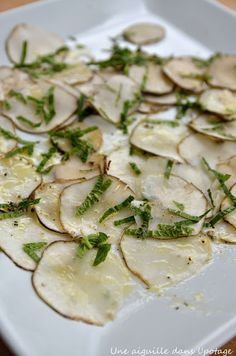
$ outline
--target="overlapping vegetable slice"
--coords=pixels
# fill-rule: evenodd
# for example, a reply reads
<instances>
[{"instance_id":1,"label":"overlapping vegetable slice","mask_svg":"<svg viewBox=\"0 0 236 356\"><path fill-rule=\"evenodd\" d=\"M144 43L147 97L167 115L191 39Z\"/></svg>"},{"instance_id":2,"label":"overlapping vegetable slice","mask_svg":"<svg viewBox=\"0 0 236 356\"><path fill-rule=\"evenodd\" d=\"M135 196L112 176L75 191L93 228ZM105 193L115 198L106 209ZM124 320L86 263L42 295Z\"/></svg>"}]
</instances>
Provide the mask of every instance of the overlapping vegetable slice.
<instances>
[{"instance_id":1,"label":"overlapping vegetable slice","mask_svg":"<svg viewBox=\"0 0 236 356\"><path fill-rule=\"evenodd\" d=\"M15 26L11 32L7 40L6 44L6 48L9 58L12 62L21 64L30 63L36 60L38 56L46 55L55 51L64 45L64 41L58 35L48 32L41 28L31 24L26 23L22 23Z\"/></svg>"},{"instance_id":2,"label":"overlapping vegetable slice","mask_svg":"<svg viewBox=\"0 0 236 356\"><path fill-rule=\"evenodd\" d=\"M86 236L92 233L96 233L101 231L109 235L113 242L117 242L119 240L123 226L115 226L113 221L123 219L133 214L128 207L128 201L133 194L126 184L111 176L104 175L93 178L83 182L74 184L64 189L61 195L61 204L60 213L62 226L69 234L75 237ZM109 209L122 203L127 200L128 199L127 203L121 208L105 217L102 215ZM103 185L105 186L103 191Z\"/></svg>"},{"instance_id":3,"label":"overlapping vegetable slice","mask_svg":"<svg viewBox=\"0 0 236 356\"><path fill-rule=\"evenodd\" d=\"M211 258L212 251L211 246L210 239L202 235L198 235L193 237L189 237L167 241L163 241L152 239L147 239L143 240L124 235L121 241L121 248L127 265L130 270L151 288L159 290L163 288L172 286L198 273L203 267L207 265Z\"/></svg>"},{"instance_id":4,"label":"overlapping vegetable slice","mask_svg":"<svg viewBox=\"0 0 236 356\"><path fill-rule=\"evenodd\" d=\"M219 115L225 120L235 120L236 118L236 94L226 89L212 89L205 91L200 97L199 101L203 108L208 111L211 112L215 113Z\"/></svg>"},{"instance_id":5,"label":"overlapping vegetable slice","mask_svg":"<svg viewBox=\"0 0 236 356\"><path fill-rule=\"evenodd\" d=\"M70 319L83 321L90 324L103 325L109 321L114 319L122 304L123 300L129 291L130 287L129 274L121 258L110 251L105 262L95 268L91 265L96 251L90 251L82 258L76 257L76 252L78 245L76 242L58 242L52 244L46 249L40 262L33 276L33 284L36 291L40 297L52 308L64 316Z\"/></svg>"},{"instance_id":6,"label":"overlapping vegetable slice","mask_svg":"<svg viewBox=\"0 0 236 356\"><path fill-rule=\"evenodd\" d=\"M214 60L211 64L208 70L209 77L208 82L211 86L225 88L232 90L236 90L236 76L235 72L236 60L236 56L234 55L221 55L214 59Z\"/></svg>"},{"instance_id":7,"label":"overlapping vegetable slice","mask_svg":"<svg viewBox=\"0 0 236 356\"><path fill-rule=\"evenodd\" d=\"M163 39L165 35L165 30L161 25L154 23L147 23L143 22L145 23L138 23L130 26L124 30L123 34L124 38L130 42L138 45L142 45L154 43L159 41Z\"/></svg>"}]
</instances>

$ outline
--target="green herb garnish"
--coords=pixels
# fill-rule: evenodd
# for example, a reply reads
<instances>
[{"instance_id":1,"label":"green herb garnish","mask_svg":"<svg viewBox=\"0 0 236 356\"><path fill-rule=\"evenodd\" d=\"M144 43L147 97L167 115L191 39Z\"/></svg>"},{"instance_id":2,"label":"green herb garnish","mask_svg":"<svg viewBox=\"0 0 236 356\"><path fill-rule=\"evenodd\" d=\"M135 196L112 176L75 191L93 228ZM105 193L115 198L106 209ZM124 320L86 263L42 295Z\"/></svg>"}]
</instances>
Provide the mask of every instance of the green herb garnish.
<instances>
[{"instance_id":1,"label":"green herb garnish","mask_svg":"<svg viewBox=\"0 0 236 356\"><path fill-rule=\"evenodd\" d=\"M134 200L134 197L130 195L130 196L123 201L121 203L114 206L106 210L102 216L99 220L99 224L100 223L109 217L109 216L119 212L121 210L127 207L129 207L130 203Z\"/></svg>"},{"instance_id":2,"label":"green herb garnish","mask_svg":"<svg viewBox=\"0 0 236 356\"><path fill-rule=\"evenodd\" d=\"M23 41L22 46L21 54L20 59L19 65L24 65L25 63L26 58L28 49L28 43L27 41Z\"/></svg>"},{"instance_id":3,"label":"green herb garnish","mask_svg":"<svg viewBox=\"0 0 236 356\"><path fill-rule=\"evenodd\" d=\"M49 167L45 169L45 166L52 157L57 151L57 149L54 145L53 147L51 147L47 153L43 153L42 156L43 157L41 161L37 167L36 170L36 172L43 174L48 174L50 171L52 167Z\"/></svg>"},{"instance_id":4,"label":"green herb garnish","mask_svg":"<svg viewBox=\"0 0 236 356\"><path fill-rule=\"evenodd\" d=\"M214 228L216 223L217 223L221 220L227 215L232 212L236 209L236 206L232 205L225 209L221 211L220 211L206 223L205 224L204 226L206 227L210 227Z\"/></svg>"},{"instance_id":5,"label":"green herb garnish","mask_svg":"<svg viewBox=\"0 0 236 356\"><path fill-rule=\"evenodd\" d=\"M114 225L117 226L119 226L125 224L135 222L135 220L134 216L130 216L119 220L114 221Z\"/></svg>"},{"instance_id":6,"label":"green herb garnish","mask_svg":"<svg viewBox=\"0 0 236 356\"><path fill-rule=\"evenodd\" d=\"M20 92L18 92L12 89L8 94L10 97L15 97L16 99L17 100L22 103L25 104L27 104L27 98Z\"/></svg>"},{"instance_id":7,"label":"green herb garnish","mask_svg":"<svg viewBox=\"0 0 236 356\"><path fill-rule=\"evenodd\" d=\"M129 162L129 165L132 170L135 174L136 176L137 174L137 176L141 174L142 172L138 166L135 162Z\"/></svg>"},{"instance_id":8,"label":"green herb garnish","mask_svg":"<svg viewBox=\"0 0 236 356\"><path fill-rule=\"evenodd\" d=\"M76 253L79 258L82 258L85 254L88 251L94 248L98 248L97 253L95 259L92 266L96 266L105 261L106 258L109 252L111 247L111 243L107 243L108 239L108 237L105 233L101 232L100 232L96 234L87 235L89 236L82 238L78 247Z\"/></svg>"},{"instance_id":9,"label":"green herb garnish","mask_svg":"<svg viewBox=\"0 0 236 356\"><path fill-rule=\"evenodd\" d=\"M37 263L40 261L40 258L36 252L42 250L45 246L46 248L47 243L45 242L39 242L35 243L28 243L23 245L23 251L33 260Z\"/></svg>"},{"instance_id":10,"label":"green herb garnish","mask_svg":"<svg viewBox=\"0 0 236 356\"><path fill-rule=\"evenodd\" d=\"M111 185L112 184L112 180L110 179L106 179L102 176L100 176L97 180L92 190L91 191L79 207L78 207L76 211L76 215L79 216L85 214L87 211L89 209L96 203L98 202L100 198Z\"/></svg>"},{"instance_id":11,"label":"green herb garnish","mask_svg":"<svg viewBox=\"0 0 236 356\"><path fill-rule=\"evenodd\" d=\"M39 203L40 199L24 199L17 203L12 203L14 202L0 204L0 220L17 217L23 215L26 211L27 213L28 208L31 206Z\"/></svg>"},{"instance_id":12,"label":"green herb garnish","mask_svg":"<svg viewBox=\"0 0 236 356\"><path fill-rule=\"evenodd\" d=\"M26 124L27 125L32 128L36 128L40 126L42 124L40 123L34 123L25 117L24 117L20 115L21 116L17 116L16 118L17 120L22 122Z\"/></svg>"},{"instance_id":13,"label":"green herb garnish","mask_svg":"<svg viewBox=\"0 0 236 356\"><path fill-rule=\"evenodd\" d=\"M171 173L173 167L174 161L170 160L168 160L166 166L164 174L165 179L169 180Z\"/></svg>"}]
</instances>

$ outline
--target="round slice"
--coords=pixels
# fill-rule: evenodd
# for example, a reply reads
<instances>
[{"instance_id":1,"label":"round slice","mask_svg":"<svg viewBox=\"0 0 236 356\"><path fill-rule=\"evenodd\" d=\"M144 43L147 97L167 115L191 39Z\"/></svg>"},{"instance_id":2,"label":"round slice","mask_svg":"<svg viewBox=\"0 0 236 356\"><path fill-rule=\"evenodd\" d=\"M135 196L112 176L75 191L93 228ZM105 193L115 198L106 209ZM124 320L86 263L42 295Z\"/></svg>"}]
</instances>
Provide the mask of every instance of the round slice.
<instances>
[{"instance_id":1,"label":"round slice","mask_svg":"<svg viewBox=\"0 0 236 356\"><path fill-rule=\"evenodd\" d=\"M124 235L121 241L121 249L127 265L129 269L145 283L149 287L159 291L163 288L172 286L193 276L209 263L212 253L211 243L209 238L201 235L173 240L163 241L152 239L148 239L142 240Z\"/></svg>"},{"instance_id":2,"label":"round slice","mask_svg":"<svg viewBox=\"0 0 236 356\"><path fill-rule=\"evenodd\" d=\"M15 63L20 63L22 59L22 53L26 52L25 53L25 58L24 63L30 63L36 60L38 56L47 55L47 54L55 52L56 50L64 45L63 39L58 36L32 24L23 23L15 26L9 35L7 39L6 46L7 53L11 61Z\"/></svg>"},{"instance_id":3,"label":"round slice","mask_svg":"<svg viewBox=\"0 0 236 356\"><path fill-rule=\"evenodd\" d=\"M207 88L207 86L204 80L205 69L197 66L194 62L191 57L181 57L179 58L174 58L169 61L163 66L163 70L166 75L176 84L181 88L197 93L201 92Z\"/></svg>"},{"instance_id":4,"label":"round slice","mask_svg":"<svg viewBox=\"0 0 236 356\"><path fill-rule=\"evenodd\" d=\"M159 223L170 224L183 220L183 218L172 212L175 211L180 211L195 217L199 217L205 213L207 209L207 202L203 193L192 184L177 176L171 175L168 180L163 174L147 174L140 178L140 192L143 198L149 201L154 202L152 210L152 219L150 223L150 229L154 231ZM205 218L201 218L199 222L191 224L192 231L191 235L195 235L200 232Z\"/></svg>"},{"instance_id":5,"label":"round slice","mask_svg":"<svg viewBox=\"0 0 236 356\"><path fill-rule=\"evenodd\" d=\"M11 135L15 135L15 130L14 126L10 120L5 117L1 115L0 116L0 155L3 154L3 155L7 153L16 147L16 141L12 139L10 139L6 137L8 131Z\"/></svg>"},{"instance_id":6,"label":"round slice","mask_svg":"<svg viewBox=\"0 0 236 356\"><path fill-rule=\"evenodd\" d=\"M215 226L214 228L208 228L204 229L204 233L205 233L210 237L218 242L223 242L235 244L236 242L236 229L230 224L225 221L219 221Z\"/></svg>"},{"instance_id":7,"label":"round slice","mask_svg":"<svg viewBox=\"0 0 236 356\"><path fill-rule=\"evenodd\" d=\"M126 184L114 177L103 175L103 181L105 182L109 181L111 185L109 187L104 193L99 196L98 201L90 206L82 213L77 209L81 209L84 207L83 203L93 189L100 178L96 177L83 182L74 184L64 189L61 195L61 205L60 210L61 222L64 228L71 236L75 237L86 236L93 233L103 232L110 236L112 242L117 242L121 236L121 232L124 228L125 225L115 226L113 221L123 219L133 214L128 207L124 207L116 213L112 214L101 220L100 220L108 209L113 207L121 203L133 194Z\"/></svg>"},{"instance_id":8,"label":"round slice","mask_svg":"<svg viewBox=\"0 0 236 356\"><path fill-rule=\"evenodd\" d=\"M54 79L67 84L72 85L78 84L80 83L84 83L88 81L92 78L93 74L89 67L85 64L81 62L70 66L62 71L57 73L52 76L53 78Z\"/></svg>"},{"instance_id":9,"label":"round slice","mask_svg":"<svg viewBox=\"0 0 236 356\"><path fill-rule=\"evenodd\" d=\"M88 162L84 163L76 156L72 156L66 161L59 165L56 165L53 169L53 173L56 180L71 180L83 178L87 178L88 179L97 175L104 171L104 162L105 160L103 155L97 154L93 154L90 158Z\"/></svg>"},{"instance_id":10,"label":"round slice","mask_svg":"<svg viewBox=\"0 0 236 356\"><path fill-rule=\"evenodd\" d=\"M129 77L133 80L140 86L144 83L143 91L146 92L160 95L169 93L173 90L174 86L173 82L164 74L162 70L162 66L157 64L152 63L148 63L148 65L144 66L132 65L129 69Z\"/></svg>"},{"instance_id":11,"label":"round slice","mask_svg":"<svg viewBox=\"0 0 236 356\"><path fill-rule=\"evenodd\" d=\"M229 223L235 228L236 228L236 212L235 210L225 216L224 219L225 220ZM232 206L233 203L231 201L227 196L223 201L221 205L221 211L223 211L231 206ZM236 184L234 184L230 190L231 194L234 194L232 195L236 196Z\"/></svg>"},{"instance_id":12,"label":"round slice","mask_svg":"<svg viewBox=\"0 0 236 356\"><path fill-rule=\"evenodd\" d=\"M0 203L19 202L17 201L28 198L33 191L39 186L41 182L41 178L40 174L36 173L35 168L29 160L22 157L13 157L9 159L0 158Z\"/></svg>"},{"instance_id":13,"label":"round slice","mask_svg":"<svg viewBox=\"0 0 236 356\"><path fill-rule=\"evenodd\" d=\"M68 235L64 235L55 233L44 228L39 222L34 214L30 213L27 213L22 216L10 219L0 220L0 248L12 259L15 264L24 269L32 271L35 269L37 262L46 246L54 241L56 241L64 239L68 239ZM37 249L33 252L37 255L33 257L35 258L30 257L30 253L35 245L28 245L28 253L24 251L26 247L25 244L39 244Z\"/></svg>"},{"instance_id":14,"label":"round slice","mask_svg":"<svg viewBox=\"0 0 236 356\"><path fill-rule=\"evenodd\" d=\"M98 128L80 137L79 138L87 142L92 146L94 151L98 151L102 144L102 134L101 130L97 127ZM52 141L64 152L69 152L73 148L71 144L71 141L65 138L55 137L52 136ZM79 129L83 130L85 129L89 129L91 126L86 123L76 122L74 124L70 125L70 127L66 129L65 134L67 130L73 132L74 130L74 132Z\"/></svg>"},{"instance_id":15,"label":"round slice","mask_svg":"<svg viewBox=\"0 0 236 356\"><path fill-rule=\"evenodd\" d=\"M142 122L136 126L131 135L130 142L135 146L145 151L161 156L181 162L182 162L182 158L180 156L177 151L177 147L179 143L188 133L188 128L184 125L167 121L161 120L149 119Z\"/></svg>"},{"instance_id":16,"label":"round slice","mask_svg":"<svg viewBox=\"0 0 236 356\"><path fill-rule=\"evenodd\" d=\"M153 104L166 106L164 105L175 105L177 100L176 95L176 93L169 93L171 94L166 94L158 96L156 95L145 94L144 97L144 101Z\"/></svg>"},{"instance_id":17,"label":"round slice","mask_svg":"<svg viewBox=\"0 0 236 356\"><path fill-rule=\"evenodd\" d=\"M132 43L139 45L143 45L155 43L161 41L165 36L165 30L161 25L154 23L150 23L140 22L142 23L137 23L130 26L124 30L123 35L126 40Z\"/></svg>"},{"instance_id":18,"label":"round slice","mask_svg":"<svg viewBox=\"0 0 236 356\"><path fill-rule=\"evenodd\" d=\"M147 114L152 114L161 112L166 110L170 107L168 106L167 106L155 104L150 103L146 102L142 102L138 108L138 110L140 113Z\"/></svg>"},{"instance_id":19,"label":"round slice","mask_svg":"<svg viewBox=\"0 0 236 356\"><path fill-rule=\"evenodd\" d=\"M202 114L195 119L190 123L190 127L194 129L196 131L204 134L218 139L232 141L236 141L236 120L234 121L226 122L214 115L204 114Z\"/></svg>"},{"instance_id":20,"label":"round slice","mask_svg":"<svg viewBox=\"0 0 236 356\"><path fill-rule=\"evenodd\" d=\"M53 309L67 318L75 320L80 320L90 324L103 325L109 321L114 319L118 311L122 305L124 299L130 289L130 279L129 274L121 258L112 252L109 253L105 261L96 267L92 266L96 251L88 251L82 258L76 257L76 252L78 244L74 242L57 242L50 245L44 252L43 257L38 265L36 270L33 275L33 285L39 297L47 303Z\"/></svg>"},{"instance_id":21,"label":"round slice","mask_svg":"<svg viewBox=\"0 0 236 356\"><path fill-rule=\"evenodd\" d=\"M60 195L64 188L76 182L74 181L68 181L66 182L61 182L43 183L35 190L34 195L34 199L40 199L39 203L35 205L35 210L38 217L41 223L47 228L56 232L65 233L60 221Z\"/></svg>"},{"instance_id":22,"label":"round slice","mask_svg":"<svg viewBox=\"0 0 236 356\"><path fill-rule=\"evenodd\" d=\"M17 127L22 130L27 132L31 132L36 134L46 132L55 129L63 123L73 114L77 107L77 99L59 86L51 84L41 80L32 85L25 86L22 90L18 91L18 95L11 96L7 99L10 106L10 108L3 110L3 113L12 120ZM48 120L44 116L36 101L41 102L45 99L42 98L48 98L50 97L52 102L50 108L47 103L47 99L44 108L47 113L49 113L51 109L54 113ZM30 95L31 99L28 99Z\"/></svg>"},{"instance_id":23,"label":"round slice","mask_svg":"<svg viewBox=\"0 0 236 356\"><path fill-rule=\"evenodd\" d=\"M119 123L121 116L121 114L124 110L125 102L132 102L136 99L136 95L138 91L138 86L129 78L123 75L115 75L110 78L106 83L96 86L96 91L95 95L91 99L91 103L94 107L99 113L102 117L114 123ZM129 112L135 109L134 105L130 108Z\"/></svg>"},{"instance_id":24,"label":"round slice","mask_svg":"<svg viewBox=\"0 0 236 356\"><path fill-rule=\"evenodd\" d=\"M208 82L211 86L225 88L236 91L236 74L235 70L236 64L236 56L234 55L221 55L214 59L214 60L211 64L208 71L209 75L209 79Z\"/></svg>"},{"instance_id":25,"label":"round slice","mask_svg":"<svg viewBox=\"0 0 236 356\"><path fill-rule=\"evenodd\" d=\"M236 118L236 93L234 93L226 89L225 90L219 89L211 89L206 91L200 96L199 101L199 102L202 106L204 110L215 113L219 115L225 120L235 120Z\"/></svg>"},{"instance_id":26,"label":"round slice","mask_svg":"<svg viewBox=\"0 0 236 356\"><path fill-rule=\"evenodd\" d=\"M228 141L219 141L211 139L205 135L199 134L191 134L183 139L180 143L178 149L180 156L188 163L194 166L199 165L203 157L204 157L213 169L216 165L216 164L230 157L235 154L236 150L236 143Z\"/></svg>"}]
</instances>

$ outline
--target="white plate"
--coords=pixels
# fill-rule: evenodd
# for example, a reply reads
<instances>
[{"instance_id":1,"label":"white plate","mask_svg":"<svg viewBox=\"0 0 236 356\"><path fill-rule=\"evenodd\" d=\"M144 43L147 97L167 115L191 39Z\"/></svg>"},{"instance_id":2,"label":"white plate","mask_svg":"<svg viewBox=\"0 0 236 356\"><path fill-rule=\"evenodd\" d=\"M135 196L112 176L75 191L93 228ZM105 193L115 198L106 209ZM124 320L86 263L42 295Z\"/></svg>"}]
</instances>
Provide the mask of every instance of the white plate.
<instances>
[{"instance_id":1,"label":"white plate","mask_svg":"<svg viewBox=\"0 0 236 356\"><path fill-rule=\"evenodd\" d=\"M185 350L195 348L197 355L204 351L198 348L216 348L236 333L236 290L235 286L236 264L236 246L224 246L217 249L213 262L201 273L187 282L169 290L161 297L150 296L149 300L140 294L136 302L134 297L125 305L119 314L117 320L101 328L67 320L58 315L43 303L35 294L31 285L31 274L19 269L4 255L0 254L0 320L1 332L13 348L17 355L32 356L106 356L117 354L119 349L128 354L144 355L145 349L161 354L161 347L168 348L167 354L175 354L175 348ZM236 18L232 12L208 0L178 0L178 2L171 0L59 0L45 1L47 0L0 14L0 63L7 63L4 48L5 39L12 26L23 21L37 24L65 36L78 33L82 43L88 44L96 53L105 56L100 50L109 46L108 36L115 36L126 26L137 21L156 21L167 27L167 39L156 46L149 46L150 51L156 50L163 55L175 55L190 54L206 56L213 51L236 52L235 32Z\"/></svg>"}]
</instances>

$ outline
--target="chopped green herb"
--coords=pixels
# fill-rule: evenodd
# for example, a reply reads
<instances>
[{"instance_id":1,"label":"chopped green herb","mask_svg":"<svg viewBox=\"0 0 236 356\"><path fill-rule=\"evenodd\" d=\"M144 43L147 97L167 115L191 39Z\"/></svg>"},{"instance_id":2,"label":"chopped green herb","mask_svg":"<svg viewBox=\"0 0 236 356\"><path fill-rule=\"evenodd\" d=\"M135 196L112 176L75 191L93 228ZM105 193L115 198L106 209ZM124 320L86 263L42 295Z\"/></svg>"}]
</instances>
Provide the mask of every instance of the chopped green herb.
<instances>
[{"instance_id":1,"label":"chopped green herb","mask_svg":"<svg viewBox=\"0 0 236 356\"><path fill-rule=\"evenodd\" d=\"M197 101L190 101L188 100L186 95L185 94L180 92L181 93L176 93L176 103L177 109L176 118L175 118L177 121L182 119L185 116L188 109L202 110L202 108L199 102Z\"/></svg>"},{"instance_id":2,"label":"chopped green herb","mask_svg":"<svg viewBox=\"0 0 236 356\"><path fill-rule=\"evenodd\" d=\"M134 197L130 195L130 196L123 201L121 203L114 206L106 210L102 216L99 220L99 224L100 223L109 217L109 216L114 214L118 212L124 208L129 207L130 203L134 200Z\"/></svg>"},{"instance_id":3,"label":"chopped green herb","mask_svg":"<svg viewBox=\"0 0 236 356\"><path fill-rule=\"evenodd\" d=\"M98 202L100 198L111 185L112 184L112 180L110 179L106 179L102 176L100 176L91 191L85 199L83 203L77 208L76 215L82 215L86 213L88 209L90 209L94 204Z\"/></svg>"},{"instance_id":4,"label":"chopped green herb","mask_svg":"<svg viewBox=\"0 0 236 356\"><path fill-rule=\"evenodd\" d=\"M45 242L38 242L34 243L28 243L23 245L23 251L33 260L37 263L40 261L40 258L36 252L42 250L45 246L46 248L47 243Z\"/></svg>"},{"instance_id":5,"label":"chopped green herb","mask_svg":"<svg viewBox=\"0 0 236 356\"><path fill-rule=\"evenodd\" d=\"M26 58L28 49L28 43L27 41L23 41L22 46L21 54L20 59L19 65L24 65L25 63Z\"/></svg>"},{"instance_id":6,"label":"chopped green herb","mask_svg":"<svg viewBox=\"0 0 236 356\"><path fill-rule=\"evenodd\" d=\"M232 205L234 206L229 206L229 207L221 211L220 211L213 216L204 226L206 227L210 227L214 228L216 224L217 223L221 220L227 215L232 212L236 209L236 206Z\"/></svg>"},{"instance_id":7,"label":"chopped green herb","mask_svg":"<svg viewBox=\"0 0 236 356\"><path fill-rule=\"evenodd\" d=\"M40 126L42 124L40 123L34 123L28 119L20 115L21 116L17 116L16 118L17 120L22 122L26 124L27 125L32 128L36 128Z\"/></svg>"},{"instance_id":8,"label":"chopped green herb","mask_svg":"<svg viewBox=\"0 0 236 356\"><path fill-rule=\"evenodd\" d=\"M197 223L213 209L211 208L202 214L203 215L197 216L191 215L187 213L182 210L168 209L168 212L175 215L179 217L181 217L189 221L192 221L193 223Z\"/></svg>"},{"instance_id":9,"label":"chopped green herb","mask_svg":"<svg viewBox=\"0 0 236 356\"><path fill-rule=\"evenodd\" d=\"M5 155L5 158L10 158L18 154L25 154L29 156L32 156L36 142L31 142L33 143L28 143L22 146L12 150Z\"/></svg>"},{"instance_id":10,"label":"chopped green herb","mask_svg":"<svg viewBox=\"0 0 236 356\"><path fill-rule=\"evenodd\" d=\"M151 212L151 207L148 203L144 203L142 206L138 207L137 207L130 205L131 210L133 210L134 214L140 216L142 220L142 224L141 227L133 229L128 229L127 232L128 230L127 234L134 235L135 235L139 238L141 238L143 239L147 237L149 224L151 219L152 219Z\"/></svg>"},{"instance_id":11,"label":"chopped green herb","mask_svg":"<svg viewBox=\"0 0 236 356\"><path fill-rule=\"evenodd\" d=\"M31 206L39 203L40 199L24 199L18 203L12 203L14 202L0 204L0 220L17 217L23 215L26 211L27 213L28 208Z\"/></svg>"},{"instance_id":12,"label":"chopped green herb","mask_svg":"<svg viewBox=\"0 0 236 356\"><path fill-rule=\"evenodd\" d=\"M173 202L180 211L184 211L185 206L184 208L184 204L181 203L176 201L173 201Z\"/></svg>"},{"instance_id":13,"label":"chopped green herb","mask_svg":"<svg viewBox=\"0 0 236 356\"><path fill-rule=\"evenodd\" d=\"M211 76L209 74L205 73L191 73L187 74L182 74L181 77L184 78L189 79L193 79L202 81L206 81L206 82L210 80L211 78Z\"/></svg>"},{"instance_id":14,"label":"chopped green herb","mask_svg":"<svg viewBox=\"0 0 236 356\"><path fill-rule=\"evenodd\" d=\"M27 104L27 98L20 92L18 92L12 89L8 94L10 97L14 97L20 102L24 104Z\"/></svg>"},{"instance_id":15,"label":"chopped green herb","mask_svg":"<svg viewBox=\"0 0 236 356\"><path fill-rule=\"evenodd\" d=\"M135 220L134 216L130 216L119 220L114 221L114 225L117 226L119 226L125 224L135 222Z\"/></svg>"},{"instance_id":16,"label":"chopped green herb","mask_svg":"<svg viewBox=\"0 0 236 356\"><path fill-rule=\"evenodd\" d=\"M36 170L39 173L44 174L48 174L50 171L52 167L46 168L45 170L45 166L52 157L57 151L57 149L54 145L53 147L51 147L47 153L42 154L42 158L43 157Z\"/></svg>"},{"instance_id":17,"label":"chopped green herb","mask_svg":"<svg viewBox=\"0 0 236 356\"><path fill-rule=\"evenodd\" d=\"M87 235L89 236L82 238L76 253L79 258L82 258L85 254L88 251L94 248L98 248L97 253L95 259L92 266L96 266L105 261L106 258L109 252L111 247L111 243L107 243L108 239L108 236L104 233L100 232L96 234Z\"/></svg>"},{"instance_id":18,"label":"chopped green herb","mask_svg":"<svg viewBox=\"0 0 236 356\"><path fill-rule=\"evenodd\" d=\"M165 179L169 180L171 173L173 167L174 161L170 160L168 160L166 166L164 174Z\"/></svg>"},{"instance_id":19,"label":"chopped green herb","mask_svg":"<svg viewBox=\"0 0 236 356\"><path fill-rule=\"evenodd\" d=\"M46 124L47 124L52 120L56 113L55 111L54 102L54 88L53 86L48 89L48 90L46 94L40 99L30 96L27 97L27 100L31 102L35 105L35 113L43 118Z\"/></svg>"},{"instance_id":20,"label":"chopped green herb","mask_svg":"<svg viewBox=\"0 0 236 356\"><path fill-rule=\"evenodd\" d=\"M203 59L198 57L192 57L192 60L198 67L203 68L208 67L215 59L220 57L221 55L220 53L216 53L214 54L207 59Z\"/></svg>"},{"instance_id":21,"label":"chopped green herb","mask_svg":"<svg viewBox=\"0 0 236 356\"><path fill-rule=\"evenodd\" d=\"M214 201L212 195L212 191L211 193L210 187L207 191L208 195L212 208L216 207L215 206Z\"/></svg>"},{"instance_id":22,"label":"chopped green herb","mask_svg":"<svg viewBox=\"0 0 236 356\"><path fill-rule=\"evenodd\" d=\"M171 127L178 127L180 125L178 121L173 120L169 120L153 119L146 119L145 122L149 124L157 125L164 124Z\"/></svg>"},{"instance_id":23,"label":"chopped green herb","mask_svg":"<svg viewBox=\"0 0 236 356\"><path fill-rule=\"evenodd\" d=\"M140 169L136 163L134 162L129 162L129 165L132 170L136 175L140 175L142 173Z\"/></svg>"}]
</instances>

